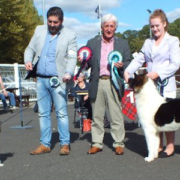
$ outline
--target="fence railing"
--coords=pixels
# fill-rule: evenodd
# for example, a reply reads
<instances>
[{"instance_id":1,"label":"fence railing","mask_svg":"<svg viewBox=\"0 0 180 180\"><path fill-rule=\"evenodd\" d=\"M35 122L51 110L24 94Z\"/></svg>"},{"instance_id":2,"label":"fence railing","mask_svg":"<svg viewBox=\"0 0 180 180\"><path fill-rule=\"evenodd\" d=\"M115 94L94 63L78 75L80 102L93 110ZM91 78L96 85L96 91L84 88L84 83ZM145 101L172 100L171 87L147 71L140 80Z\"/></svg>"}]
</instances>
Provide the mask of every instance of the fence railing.
<instances>
[{"instance_id":1,"label":"fence railing","mask_svg":"<svg viewBox=\"0 0 180 180\"><path fill-rule=\"evenodd\" d=\"M2 77L5 87L10 87L10 88L14 87L19 88L21 82L21 93L25 95L30 95L30 101L35 101L37 100L36 91L36 82L31 78L27 80L24 80L25 77L27 72L24 65L22 64L15 63L13 64L0 64L0 73ZM76 67L74 73L75 74L78 72L79 68L80 67ZM86 76L88 77L90 72L91 71L85 71ZM20 89L16 90L16 94L19 95L20 93ZM0 103L1 105L1 100Z\"/></svg>"},{"instance_id":2,"label":"fence railing","mask_svg":"<svg viewBox=\"0 0 180 180\"><path fill-rule=\"evenodd\" d=\"M7 87L14 87L19 88L20 84L18 83L21 83L21 93L25 95L26 94L30 95L30 101L35 101L37 100L36 91L36 82L31 78L27 80L24 80L25 77L27 72L24 65L16 63L12 64L0 64L0 73L2 77L4 84ZM178 80L177 80L180 75L178 74L176 74L176 82L178 86L180 83L180 81ZM15 91L18 96L20 93L20 89L19 89ZM80 67L76 67L75 71L75 75L76 74L79 68ZM91 72L87 71L85 73L88 77L90 73ZM141 71L145 69L146 68L140 68L139 71Z\"/></svg>"},{"instance_id":3,"label":"fence railing","mask_svg":"<svg viewBox=\"0 0 180 180\"><path fill-rule=\"evenodd\" d=\"M14 87L19 88L21 82L21 93L25 95L26 94L30 95L30 101L36 101L36 84L31 77L29 80L24 80L25 76L27 72L24 65L16 63L13 64L0 64L0 73L2 77L3 81L5 87ZM18 96L20 93L20 89L19 89L15 91Z\"/></svg>"}]
</instances>

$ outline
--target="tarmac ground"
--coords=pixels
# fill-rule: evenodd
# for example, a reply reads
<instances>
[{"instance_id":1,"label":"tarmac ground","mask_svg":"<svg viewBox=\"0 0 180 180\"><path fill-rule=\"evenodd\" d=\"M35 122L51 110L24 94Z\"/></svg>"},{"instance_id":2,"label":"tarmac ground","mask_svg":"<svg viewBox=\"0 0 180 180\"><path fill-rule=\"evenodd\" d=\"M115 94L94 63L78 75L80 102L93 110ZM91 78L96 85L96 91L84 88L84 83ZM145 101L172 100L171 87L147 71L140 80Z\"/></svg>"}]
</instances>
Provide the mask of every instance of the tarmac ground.
<instances>
[{"instance_id":1,"label":"tarmac ground","mask_svg":"<svg viewBox=\"0 0 180 180\"><path fill-rule=\"evenodd\" d=\"M110 134L110 129L106 128L105 130L103 151L93 155L88 155L87 152L90 146L91 140L91 136L90 132L85 132L82 134L80 129L73 126L74 108L72 103L69 103L68 107L68 111L70 123L71 143L71 153L67 156L59 156L59 149L60 151L56 122L55 111L52 112L52 150L50 153L39 155L30 155L29 152L39 146L39 138L40 134L39 127L38 114L33 112L33 104L28 108L23 108L22 114L19 108L10 112L6 112L0 109L0 120L2 123L0 137L0 154L2 162L4 166L0 168L0 180L46 180L44 179L53 180L153 180L177 180L180 176L180 131L176 131L175 150L175 155L171 157L162 159L157 159L150 163L144 161L144 158L147 154L147 148L142 128L138 126L137 120L134 122L130 121L128 118L124 117L125 123L126 135L124 140L125 146L125 154L121 156L116 156L111 145L113 141Z\"/></svg>"}]
</instances>

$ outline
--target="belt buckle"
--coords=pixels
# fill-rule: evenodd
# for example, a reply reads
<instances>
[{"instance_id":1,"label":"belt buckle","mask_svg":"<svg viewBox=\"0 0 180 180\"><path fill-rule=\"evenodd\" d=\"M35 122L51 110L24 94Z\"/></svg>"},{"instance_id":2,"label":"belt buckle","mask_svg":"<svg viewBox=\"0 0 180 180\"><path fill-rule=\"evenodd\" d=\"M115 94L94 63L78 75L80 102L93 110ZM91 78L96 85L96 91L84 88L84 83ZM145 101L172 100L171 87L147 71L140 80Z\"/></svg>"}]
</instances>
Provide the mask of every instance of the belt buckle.
<instances>
[{"instance_id":1,"label":"belt buckle","mask_svg":"<svg viewBox=\"0 0 180 180\"><path fill-rule=\"evenodd\" d=\"M110 77L106 75L102 75L100 78L103 80L111 79L110 78Z\"/></svg>"},{"instance_id":2,"label":"belt buckle","mask_svg":"<svg viewBox=\"0 0 180 180\"><path fill-rule=\"evenodd\" d=\"M50 83L51 87L55 88L59 86L60 82L58 77L55 76L50 78Z\"/></svg>"}]
</instances>

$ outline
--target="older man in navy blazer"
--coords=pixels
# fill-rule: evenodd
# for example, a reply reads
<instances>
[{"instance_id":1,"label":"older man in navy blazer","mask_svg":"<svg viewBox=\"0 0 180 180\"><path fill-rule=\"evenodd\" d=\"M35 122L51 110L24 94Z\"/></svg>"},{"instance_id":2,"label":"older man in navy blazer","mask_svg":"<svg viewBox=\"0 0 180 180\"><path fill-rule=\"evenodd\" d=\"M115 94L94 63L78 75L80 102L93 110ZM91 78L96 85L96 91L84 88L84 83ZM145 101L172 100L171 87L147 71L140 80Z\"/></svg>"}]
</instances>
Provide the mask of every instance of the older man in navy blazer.
<instances>
[{"instance_id":1,"label":"older man in navy blazer","mask_svg":"<svg viewBox=\"0 0 180 180\"><path fill-rule=\"evenodd\" d=\"M58 128L60 143L60 155L68 155L70 152L69 147L70 139L69 126L69 122L67 112L67 93L68 85L72 84L72 78L76 64L77 58L77 46L75 33L71 30L66 28L62 25L63 21L63 11L58 7L53 7L48 10L47 15L47 26L38 26L27 48L26 48L24 57L26 70L32 70L32 60L35 65L38 60L36 75L37 73L37 97L39 113L41 135L40 140L40 146L35 150L31 151L31 155L46 153L51 152L51 139L52 135L51 118L51 111L52 101L54 105L56 113Z\"/></svg>"},{"instance_id":2,"label":"older man in navy blazer","mask_svg":"<svg viewBox=\"0 0 180 180\"><path fill-rule=\"evenodd\" d=\"M89 67L91 67L91 72L89 84L89 96L92 106L93 113L91 133L92 137L92 148L88 150L87 154L94 154L98 152L102 151L103 147L104 127L103 121L106 107L108 108L110 114L111 122L111 134L114 141L113 146L115 150L115 155L120 155L124 154L124 144L123 142L125 134L123 117L121 109L121 103L120 101L123 95L124 86L123 82L119 84L121 93L118 94L112 81L112 75L110 71L110 66L108 63L108 57L109 53L115 50L121 53L123 61L115 63L115 65L118 69L118 73L123 80L123 71L128 65L131 59L131 54L129 46L127 41L119 37L115 36L115 32L118 26L118 21L116 17L112 14L108 14L103 16L101 25L102 29L102 36L98 36L88 41L87 46L91 48L93 53L91 58L88 62ZM81 62L82 59L79 56L78 58Z\"/></svg>"}]
</instances>

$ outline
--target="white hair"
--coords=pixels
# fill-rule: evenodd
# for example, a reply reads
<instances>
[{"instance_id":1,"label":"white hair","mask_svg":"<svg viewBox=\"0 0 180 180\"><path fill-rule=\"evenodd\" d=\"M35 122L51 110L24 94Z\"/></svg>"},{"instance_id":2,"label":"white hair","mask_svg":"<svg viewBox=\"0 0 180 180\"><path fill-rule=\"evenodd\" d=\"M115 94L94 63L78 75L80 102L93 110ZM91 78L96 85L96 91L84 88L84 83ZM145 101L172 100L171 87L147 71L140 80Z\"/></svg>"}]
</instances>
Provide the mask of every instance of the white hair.
<instances>
[{"instance_id":1,"label":"white hair","mask_svg":"<svg viewBox=\"0 0 180 180\"><path fill-rule=\"evenodd\" d=\"M113 16L115 15L109 14L107 14L103 16L101 20L101 27L103 27L104 23L112 21L114 21L117 29L118 25L118 21L117 17Z\"/></svg>"}]
</instances>

